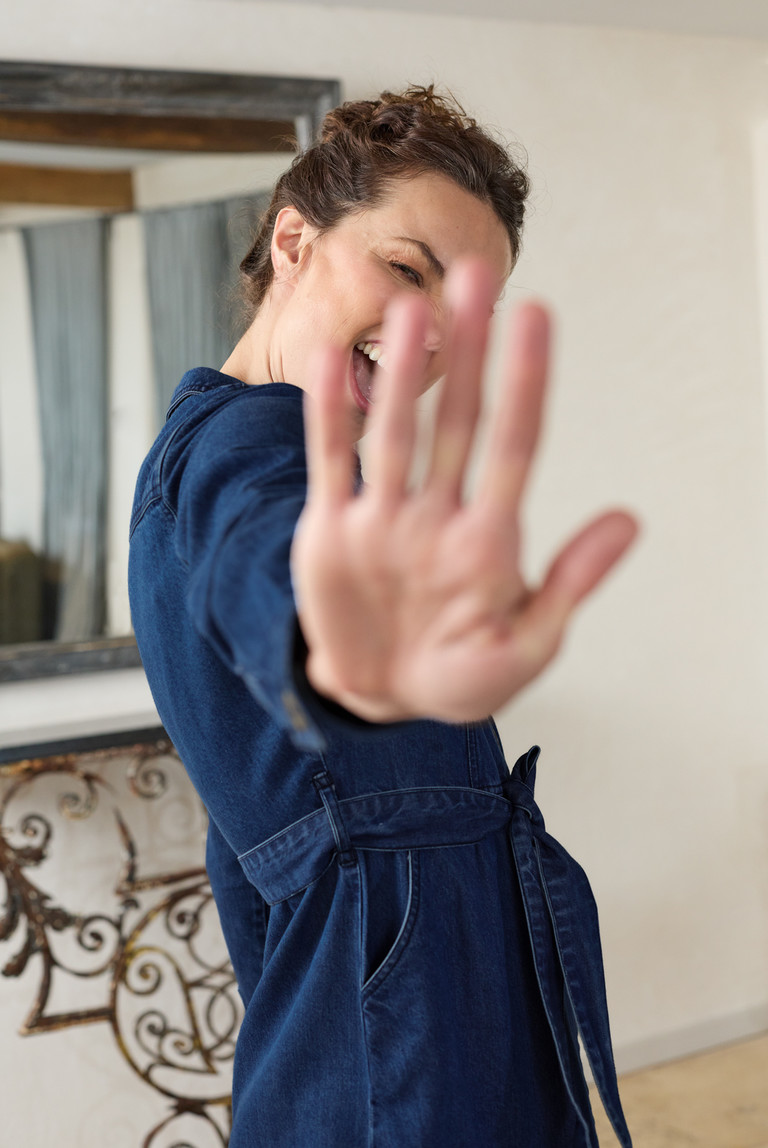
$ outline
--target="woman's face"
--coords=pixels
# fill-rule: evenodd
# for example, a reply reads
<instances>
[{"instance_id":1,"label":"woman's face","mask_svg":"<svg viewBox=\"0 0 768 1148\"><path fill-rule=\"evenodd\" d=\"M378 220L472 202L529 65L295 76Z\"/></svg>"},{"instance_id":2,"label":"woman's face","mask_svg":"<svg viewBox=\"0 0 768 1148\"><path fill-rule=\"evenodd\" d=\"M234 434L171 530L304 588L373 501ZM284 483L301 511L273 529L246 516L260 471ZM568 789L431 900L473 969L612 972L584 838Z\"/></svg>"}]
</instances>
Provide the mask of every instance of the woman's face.
<instances>
[{"instance_id":1,"label":"woman's face","mask_svg":"<svg viewBox=\"0 0 768 1148\"><path fill-rule=\"evenodd\" d=\"M506 230L492 208L442 175L429 173L395 182L384 200L374 207L348 216L321 236L290 207L278 217L273 244L275 320L270 347L270 378L295 384L312 394L312 354L320 344L331 343L342 348L348 356L349 409L360 432L378 385L386 385L386 374L376 363L386 356L382 335L386 307L399 292L417 292L430 302L432 318L425 339L426 360L425 389L445 373L446 314L443 298L443 279L456 260L469 256L484 260L494 271L500 294L512 268L511 249Z\"/></svg>"}]
</instances>

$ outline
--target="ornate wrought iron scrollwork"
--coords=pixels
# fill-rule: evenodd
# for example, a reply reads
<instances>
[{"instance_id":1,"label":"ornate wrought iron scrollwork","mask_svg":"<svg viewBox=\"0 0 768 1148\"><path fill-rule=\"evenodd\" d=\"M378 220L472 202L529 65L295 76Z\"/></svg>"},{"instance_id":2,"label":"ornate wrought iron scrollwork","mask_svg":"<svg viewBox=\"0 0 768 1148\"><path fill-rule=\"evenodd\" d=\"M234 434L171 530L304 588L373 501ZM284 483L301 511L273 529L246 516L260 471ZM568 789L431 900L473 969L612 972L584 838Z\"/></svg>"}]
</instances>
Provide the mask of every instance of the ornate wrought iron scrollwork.
<instances>
[{"instance_id":1,"label":"ornate wrought iron scrollwork","mask_svg":"<svg viewBox=\"0 0 768 1148\"><path fill-rule=\"evenodd\" d=\"M168 770L182 768L168 740L124 748L46 757L0 766L0 777L9 781L0 801L0 870L6 890L0 914L0 946L11 952L0 969L4 977L22 977L36 957L41 971L36 996L20 1032L23 1036L99 1022L110 1024L117 1048L136 1076L170 1102L166 1115L148 1131L141 1148L226 1148L231 1116L231 1067L242 1008L203 865L142 875L139 844L129 822L126 805L159 801L169 792ZM55 853L58 827L92 818L106 807L115 837L115 873L109 906L81 912L65 907L63 897L46 890L42 870ZM89 1007L63 1010L53 1007L55 984L63 978L87 979L102 988L101 1001ZM25 807L43 797L39 789L49 779L67 780L53 813ZM119 780L105 777L111 765Z\"/></svg>"}]
</instances>

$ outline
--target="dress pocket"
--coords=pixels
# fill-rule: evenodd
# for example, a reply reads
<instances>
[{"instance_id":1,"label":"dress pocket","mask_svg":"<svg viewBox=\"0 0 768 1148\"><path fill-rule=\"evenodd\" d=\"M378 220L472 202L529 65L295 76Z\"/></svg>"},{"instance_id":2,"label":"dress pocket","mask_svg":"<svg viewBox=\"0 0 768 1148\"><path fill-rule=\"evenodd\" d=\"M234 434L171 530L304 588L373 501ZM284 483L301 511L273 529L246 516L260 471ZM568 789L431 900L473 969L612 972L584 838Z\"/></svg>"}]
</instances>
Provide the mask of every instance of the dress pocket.
<instances>
[{"instance_id":1,"label":"dress pocket","mask_svg":"<svg viewBox=\"0 0 768 1148\"><path fill-rule=\"evenodd\" d=\"M378 988L394 969L407 945L413 930L418 904L418 854L410 850L388 851L358 850L361 876L361 942L363 961L362 993L366 999Z\"/></svg>"}]
</instances>

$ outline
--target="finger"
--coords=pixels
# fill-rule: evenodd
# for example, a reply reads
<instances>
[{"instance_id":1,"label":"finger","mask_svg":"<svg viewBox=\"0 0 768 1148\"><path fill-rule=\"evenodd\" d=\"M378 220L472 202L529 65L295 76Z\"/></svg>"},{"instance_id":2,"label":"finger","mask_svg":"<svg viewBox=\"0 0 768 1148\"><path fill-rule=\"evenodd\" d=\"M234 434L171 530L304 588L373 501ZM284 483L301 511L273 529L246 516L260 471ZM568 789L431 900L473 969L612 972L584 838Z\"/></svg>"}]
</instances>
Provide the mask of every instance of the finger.
<instances>
[{"instance_id":1,"label":"finger","mask_svg":"<svg viewBox=\"0 0 768 1148\"><path fill-rule=\"evenodd\" d=\"M626 512L617 510L602 515L577 534L561 551L550 566L540 590L532 596L529 604L515 625L515 641L518 651L536 672L545 665L558 649L567 623L576 606L597 587L631 545L640 529L635 518Z\"/></svg>"},{"instance_id":2,"label":"finger","mask_svg":"<svg viewBox=\"0 0 768 1148\"><path fill-rule=\"evenodd\" d=\"M551 593L570 602L571 609L596 588L633 542L639 531L639 525L636 519L625 511L615 510L604 514L579 532L564 548L550 566L542 587L542 593Z\"/></svg>"},{"instance_id":3,"label":"finger","mask_svg":"<svg viewBox=\"0 0 768 1148\"><path fill-rule=\"evenodd\" d=\"M427 473L426 482L430 489L455 502L460 500L466 467L474 436L481 403L482 380L490 320L496 296L496 284L491 269L477 259L456 264L447 277L444 290L444 298L450 310L450 322L447 338L447 359L449 364L437 409L430 464Z\"/></svg>"},{"instance_id":4,"label":"finger","mask_svg":"<svg viewBox=\"0 0 768 1148\"><path fill-rule=\"evenodd\" d=\"M311 368L314 381L312 393L304 395L304 413L308 482L308 501L341 504L352 496L353 459L352 440L349 416L346 405L346 359L338 348L328 346L316 352Z\"/></svg>"},{"instance_id":5,"label":"finger","mask_svg":"<svg viewBox=\"0 0 768 1148\"><path fill-rule=\"evenodd\" d=\"M517 511L540 434L549 355L550 327L547 311L539 304L527 303L516 308L511 317L507 341L501 397L496 410L484 466L478 486L478 501L494 514L506 518Z\"/></svg>"},{"instance_id":6,"label":"finger","mask_svg":"<svg viewBox=\"0 0 768 1148\"><path fill-rule=\"evenodd\" d=\"M370 416L370 445L365 459L369 492L380 501L399 502L406 492L411 469L417 430L416 401L423 389L426 354L424 343L429 313L428 304L422 299L402 295L393 301L388 308L382 334L386 366L377 368L380 373L376 386L376 396Z\"/></svg>"}]
</instances>

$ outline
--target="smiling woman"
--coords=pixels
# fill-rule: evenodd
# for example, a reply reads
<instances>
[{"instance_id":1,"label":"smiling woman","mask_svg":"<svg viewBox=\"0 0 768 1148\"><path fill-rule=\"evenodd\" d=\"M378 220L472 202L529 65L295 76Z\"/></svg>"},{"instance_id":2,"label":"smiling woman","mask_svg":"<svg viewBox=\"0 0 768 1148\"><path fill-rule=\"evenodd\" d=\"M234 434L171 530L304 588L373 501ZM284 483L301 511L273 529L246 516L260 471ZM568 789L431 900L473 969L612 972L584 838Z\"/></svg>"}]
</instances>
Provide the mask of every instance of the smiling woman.
<instances>
[{"instance_id":1,"label":"smiling woman","mask_svg":"<svg viewBox=\"0 0 768 1148\"><path fill-rule=\"evenodd\" d=\"M248 330L222 370L249 383L289 381L312 395L316 378L313 356L319 344L335 344L348 359L349 404L359 438L380 372L386 365L383 325L389 303L406 291L429 303L429 318L424 337L424 388L430 386L447 371L447 316L443 290L446 271L470 255L482 260L492 269L494 298L498 297L511 270L511 245L507 230L492 207L442 174L430 172L393 182L375 206L349 214L331 228L322 230L307 222L296 207L282 207L275 220L270 248L274 273L271 288Z\"/></svg>"},{"instance_id":2,"label":"smiling woman","mask_svg":"<svg viewBox=\"0 0 768 1148\"><path fill-rule=\"evenodd\" d=\"M374 1148L598 1148L578 1046L580 1033L602 1099L623 1148L630 1146L613 1068L595 905L583 871L547 833L533 794L538 747L521 756L510 775L491 715L554 657L570 615L628 547L636 528L620 510L600 516L562 549L540 587L527 587L520 572L519 505L536 443L546 378L548 323L541 306L519 308L505 355L503 389L475 498L466 502L463 482L477 424L490 316L518 254L527 178L508 153L458 107L427 87L336 108L326 118L321 138L279 180L258 239L242 265L250 307L247 329L222 370L192 369L176 388L166 423L140 472L131 525L130 591L137 638L158 711L210 813L207 866L246 1011L236 1054L231 1147ZM444 376L425 481L411 490L418 398L440 375ZM367 486L363 487L354 442L369 431Z\"/></svg>"}]
</instances>

